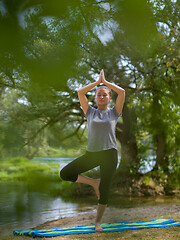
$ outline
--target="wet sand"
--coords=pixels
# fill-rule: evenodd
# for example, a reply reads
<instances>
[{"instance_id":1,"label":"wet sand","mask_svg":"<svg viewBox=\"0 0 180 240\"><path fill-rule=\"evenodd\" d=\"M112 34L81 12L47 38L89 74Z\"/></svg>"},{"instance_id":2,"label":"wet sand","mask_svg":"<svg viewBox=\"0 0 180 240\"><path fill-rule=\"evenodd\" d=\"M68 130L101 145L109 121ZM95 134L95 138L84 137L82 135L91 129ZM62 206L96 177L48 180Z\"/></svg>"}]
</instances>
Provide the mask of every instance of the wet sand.
<instances>
[{"instance_id":1,"label":"wet sand","mask_svg":"<svg viewBox=\"0 0 180 240\"><path fill-rule=\"evenodd\" d=\"M171 205L154 206L150 206L131 208L124 208L120 209L109 207L107 207L107 208L102 219L102 223L119 222L144 221L148 221L148 220L161 218L170 219L180 222L180 205L174 204ZM50 221L36 227L35 229L55 228L72 227L72 226L89 225L94 224L96 216L96 212L94 210L93 212L72 217L64 218L58 219L60 220Z\"/></svg>"}]
</instances>

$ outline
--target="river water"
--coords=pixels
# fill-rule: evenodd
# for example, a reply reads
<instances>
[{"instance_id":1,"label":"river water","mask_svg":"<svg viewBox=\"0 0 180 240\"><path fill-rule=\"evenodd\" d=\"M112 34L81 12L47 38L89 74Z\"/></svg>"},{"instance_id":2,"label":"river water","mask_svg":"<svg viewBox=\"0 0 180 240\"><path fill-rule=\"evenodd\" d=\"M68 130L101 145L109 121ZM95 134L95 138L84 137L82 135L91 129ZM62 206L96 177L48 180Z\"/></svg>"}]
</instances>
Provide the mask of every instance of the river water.
<instances>
[{"instance_id":1,"label":"river water","mask_svg":"<svg viewBox=\"0 0 180 240\"><path fill-rule=\"evenodd\" d=\"M44 191L40 192L35 189L30 185L26 183L20 182L18 183L0 183L0 235L4 235L11 231L21 229L26 229L34 227L48 221L50 221L65 217L67 217L94 211L96 210L96 201L89 201L89 199L78 200L72 202L63 200L60 196L53 196ZM171 197L146 198L138 197L140 198L124 197L119 198L111 200L111 206L124 208L158 204L163 204L180 203L180 200L174 199ZM40 162L44 164L48 163L49 161L53 162L60 163L60 168L64 167L71 159L69 158L35 158L34 161ZM49 188L51 187L49 184Z\"/></svg>"},{"instance_id":2,"label":"river water","mask_svg":"<svg viewBox=\"0 0 180 240\"><path fill-rule=\"evenodd\" d=\"M60 196L53 196L48 193L48 189L46 189L46 192L37 190L35 186L31 186L31 184L22 182L17 182L15 183L11 182L6 183L0 183L0 235L4 235L13 230L18 229L24 229L31 228L48 221L54 220L65 217L73 216L79 214L83 214L90 211L95 211L95 206L87 203L68 202L63 200ZM73 159L70 158L36 158L32 160L44 164L51 162L60 164L60 169L64 167L64 166ZM46 187L51 189L51 184Z\"/></svg>"}]
</instances>

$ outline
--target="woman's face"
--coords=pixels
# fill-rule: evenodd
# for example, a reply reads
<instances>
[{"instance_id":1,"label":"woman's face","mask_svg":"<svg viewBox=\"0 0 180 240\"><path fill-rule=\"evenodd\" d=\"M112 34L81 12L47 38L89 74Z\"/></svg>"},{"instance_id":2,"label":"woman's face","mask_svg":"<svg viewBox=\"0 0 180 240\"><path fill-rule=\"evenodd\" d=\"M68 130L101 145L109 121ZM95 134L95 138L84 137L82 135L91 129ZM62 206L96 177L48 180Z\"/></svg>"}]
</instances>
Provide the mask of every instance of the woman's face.
<instances>
[{"instance_id":1,"label":"woman's face","mask_svg":"<svg viewBox=\"0 0 180 240\"><path fill-rule=\"evenodd\" d=\"M104 88L101 88L97 90L95 97L96 104L99 106L100 104L100 106L104 105L108 105L108 104L111 99L110 93L109 93L108 89Z\"/></svg>"}]
</instances>

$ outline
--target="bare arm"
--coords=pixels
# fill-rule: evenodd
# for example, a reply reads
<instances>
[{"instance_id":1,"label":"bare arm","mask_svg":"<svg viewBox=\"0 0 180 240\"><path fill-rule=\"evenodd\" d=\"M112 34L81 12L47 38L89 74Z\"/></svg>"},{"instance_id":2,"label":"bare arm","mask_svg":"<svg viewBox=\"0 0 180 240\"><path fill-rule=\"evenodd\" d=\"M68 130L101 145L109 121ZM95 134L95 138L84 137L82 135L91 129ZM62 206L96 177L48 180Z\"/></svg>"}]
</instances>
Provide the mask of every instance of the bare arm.
<instances>
[{"instance_id":1,"label":"bare arm","mask_svg":"<svg viewBox=\"0 0 180 240\"><path fill-rule=\"evenodd\" d=\"M105 80L104 72L102 69L103 73L101 76L102 80L101 78L101 82L110 88L118 94L116 101L116 103L115 107L118 114L119 114L123 111L122 110L124 104L125 98L125 91L124 89L120 87Z\"/></svg>"},{"instance_id":2,"label":"bare arm","mask_svg":"<svg viewBox=\"0 0 180 240\"><path fill-rule=\"evenodd\" d=\"M78 90L78 97L82 108L84 112L85 115L87 111L89 106L88 101L88 100L85 94L93 88L101 83L101 76L96 82L92 83L89 84L85 86ZM101 73L102 75L102 70Z\"/></svg>"}]
</instances>

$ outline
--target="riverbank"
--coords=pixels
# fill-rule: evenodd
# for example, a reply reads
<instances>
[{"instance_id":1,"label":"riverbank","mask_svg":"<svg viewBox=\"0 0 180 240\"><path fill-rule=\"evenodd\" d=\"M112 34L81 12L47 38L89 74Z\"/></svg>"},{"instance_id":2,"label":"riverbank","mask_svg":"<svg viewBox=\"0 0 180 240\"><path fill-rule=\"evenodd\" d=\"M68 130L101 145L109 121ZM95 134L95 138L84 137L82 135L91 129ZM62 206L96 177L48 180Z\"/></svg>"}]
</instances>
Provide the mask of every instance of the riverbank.
<instances>
[{"instance_id":1,"label":"riverbank","mask_svg":"<svg viewBox=\"0 0 180 240\"><path fill-rule=\"evenodd\" d=\"M51 201L61 195L63 200L74 199L74 203L79 203L79 199L83 199L83 193L87 199L88 197L87 205L94 203L95 195L93 189L87 185L79 184L72 184L68 182L61 182L59 178L59 164L46 162L43 164L26 159L16 158L5 161L1 161L1 167L0 178L2 182L12 182L26 183L27 186L21 190L21 194L20 199L16 194L14 199L11 194L7 199L13 199L15 200L6 206L12 206L14 212L8 209L6 216L8 216L8 211L10 217L25 213L27 206L30 211L28 211L30 218L37 220L35 225L29 224L28 226L35 226L41 222L37 219L40 214L36 208L31 208L30 206L36 206L35 202L42 204L44 198L38 199L37 193L47 194L52 197ZM173 220L180 221L180 216L176 214L180 209L176 207L180 206L180 196L177 191L169 191L169 197L163 194L162 177L159 186L158 181L150 176L145 175L138 181L133 182L133 185L129 188L124 184L118 184L116 177L113 185L111 202L108 204L117 208L108 208L103 218L103 222L134 221L142 221L160 218L168 218ZM95 217L95 211L90 214L77 216L76 217L60 219L56 221L48 222L38 227L42 228L66 227L86 224L93 224ZM107 239L112 238L118 239L118 236L124 236L120 239L145 239L143 236L143 229L141 236L141 231L136 233L129 231L117 234L113 233L103 234L98 233L94 235L83 235L83 239ZM153 233L149 239L170 239L179 240L180 232L175 227L173 231L170 228L166 229L153 229L147 231ZM7 229L8 236L0 237L0 240L11 239L31 239L28 237L18 237L12 235L12 229L10 233ZM62 208L57 202L51 210L50 206L44 209L52 213L52 210L56 212ZM82 235L77 236L67 236L55 239L82 239ZM159 234L160 231L163 237L162 231L167 233L167 238L158 238L152 237ZM98 178L98 172L94 170L91 174L93 178ZM165 200L165 205L174 203L172 205L168 205L168 208L160 208ZM32 204L32 198L30 192L36 193L33 195L34 203ZM160 198L157 203L156 196L161 195L163 199ZM27 214L23 221L28 222ZM124 207L132 207L129 208L120 209L119 206ZM15 229L18 229L17 226L21 228L19 222ZM17 190L16 188L12 190L17 194ZM174 236L168 236L171 231ZM150 205L157 205L150 209ZM132 193L133 193L138 197L133 197ZM122 198L127 194L128 198ZM48 220L43 219L41 223ZM147 199L149 195L152 199ZM3 223L5 219L2 216ZM50 219L56 219L54 216ZM145 204L148 202L149 207ZM36 216L32 215L36 212ZM178 237L176 237L176 233L178 233ZM7 194L7 188L5 188ZM139 195L141 199L139 200Z\"/></svg>"},{"instance_id":2,"label":"riverbank","mask_svg":"<svg viewBox=\"0 0 180 240\"><path fill-rule=\"evenodd\" d=\"M34 161L25 158L19 157L15 157L17 158L1 159L0 164L0 182L15 182L19 181L28 182L28 181L32 182L32 178L35 181L40 179L47 178L48 181L52 179L56 175L58 175L59 169L59 164L51 163L45 165L37 162L32 162Z\"/></svg>"},{"instance_id":3,"label":"riverbank","mask_svg":"<svg viewBox=\"0 0 180 240\"><path fill-rule=\"evenodd\" d=\"M180 205L172 204L167 205L145 206L133 208L124 208L120 209L109 207L107 208L102 220L102 222L115 222L148 221L152 219L164 218L165 219L171 219L180 222ZM134 239L150 240L154 239L159 240L179 240L180 236L180 227L168 227L170 228L154 229L150 229L132 230L115 233L104 233L86 234L80 235L61 236L52 238L51 239L59 240L66 239L72 240L81 239L85 240L92 239L96 240L99 239L107 240L110 239ZM74 217L62 218L58 220L47 222L35 228L37 229L60 228L84 225L94 224L96 214L95 210L91 213L80 215ZM30 237L20 236L14 236L10 232L8 236L0 237L0 240L23 240L30 239ZM41 238L43 240L47 240L51 238Z\"/></svg>"}]
</instances>

